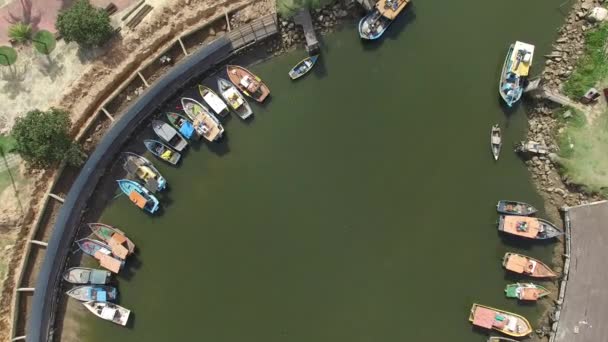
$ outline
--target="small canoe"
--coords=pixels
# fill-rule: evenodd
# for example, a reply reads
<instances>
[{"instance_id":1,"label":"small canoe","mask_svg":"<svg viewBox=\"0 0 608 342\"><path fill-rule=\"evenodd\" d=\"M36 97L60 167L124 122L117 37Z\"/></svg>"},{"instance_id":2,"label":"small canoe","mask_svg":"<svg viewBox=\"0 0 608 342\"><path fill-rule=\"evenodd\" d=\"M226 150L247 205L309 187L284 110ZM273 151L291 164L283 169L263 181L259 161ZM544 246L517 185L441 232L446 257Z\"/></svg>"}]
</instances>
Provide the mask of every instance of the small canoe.
<instances>
[{"instance_id":1,"label":"small canoe","mask_svg":"<svg viewBox=\"0 0 608 342\"><path fill-rule=\"evenodd\" d=\"M538 278L553 278L559 276L545 264L538 260L527 256L509 252L507 252L503 258L502 264L504 268L512 272Z\"/></svg>"},{"instance_id":2,"label":"small canoe","mask_svg":"<svg viewBox=\"0 0 608 342\"><path fill-rule=\"evenodd\" d=\"M242 92L246 95L261 103L265 100L270 93L269 89L260 78L248 70L240 66L232 65L227 65L227 73L230 80Z\"/></svg>"},{"instance_id":3,"label":"small canoe","mask_svg":"<svg viewBox=\"0 0 608 342\"><path fill-rule=\"evenodd\" d=\"M318 55L313 55L315 56L310 56L304 59L298 63L289 71L289 75L292 80L298 79L306 74L310 71L311 71L314 66L315 65L318 58Z\"/></svg>"},{"instance_id":4,"label":"small canoe","mask_svg":"<svg viewBox=\"0 0 608 342\"><path fill-rule=\"evenodd\" d=\"M502 145L501 138L501 132L500 128L498 124L497 124L493 126L492 126L491 130L490 139L490 143L492 154L495 160L498 160Z\"/></svg>"},{"instance_id":5,"label":"small canoe","mask_svg":"<svg viewBox=\"0 0 608 342\"><path fill-rule=\"evenodd\" d=\"M518 283L514 284L510 284L506 286L505 291L506 297L511 298L516 298L523 301L535 301L546 296L550 294L550 291L543 287L532 283Z\"/></svg>"},{"instance_id":6,"label":"small canoe","mask_svg":"<svg viewBox=\"0 0 608 342\"><path fill-rule=\"evenodd\" d=\"M497 212L502 214L511 215L529 216L535 214L538 210L536 208L527 203L518 201L500 200L497 204Z\"/></svg>"},{"instance_id":7,"label":"small canoe","mask_svg":"<svg viewBox=\"0 0 608 342\"><path fill-rule=\"evenodd\" d=\"M78 286L71 289L66 292L67 295L75 299L83 302L94 301L104 302L109 301L116 301L118 293L116 288L111 286L101 285L86 285L84 286Z\"/></svg>"},{"instance_id":8,"label":"small canoe","mask_svg":"<svg viewBox=\"0 0 608 342\"><path fill-rule=\"evenodd\" d=\"M154 155L160 159L165 161L175 166L179 161L181 157L181 154L171 149L170 147L159 141L150 139L147 139L143 141L147 149Z\"/></svg>"},{"instance_id":9,"label":"small canoe","mask_svg":"<svg viewBox=\"0 0 608 342\"><path fill-rule=\"evenodd\" d=\"M115 304L106 302L91 301L83 303L83 304L87 309L100 318L124 326L127 324L130 314L130 310L127 309Z\"/></svg>"},{"instance_id":10,"label":"small canoe","mask_svg":"<svg viewBox=\"0 0 608 342\"><path fill-rule=\"evenodd\" d=\"M130 177L128 178L134 178L140 180L147 189L153 192L160 191L166 189L167 184L165 179L149 160L137 154L130 152L124 152L125 160L123 167Z\"/></svg>"},{"instance_id":11,"label":"small canoe","mask_svg":"<svg viewBox=\"0 0 608 342\"><path fill-rule=\"evenodd\" d=\"M117 180L119 186L123 193L128 196L131 201L138 207L150 213L153 213L157 211L159 207L159 202L157 198L153 195L145 188L139 184L133 181L125 179L120 179L122 180Z\"/></svg>"},{"instance_id":12,"label":"small canoe","mask_svg":"<svg viewBox=\"0 0 608 342\"><path fill-rule=\"evenodd\" d=\"M495 337L489 337L487 341L488 342L521 342L519 341L514 339L503 337L499 337L493 336Z\"/></svg>"},{"instance_id":13,"label":"small canoe","mask_svg":"<svg viewBox=\"0 0 608 342\"><path fill-rule=\"evenodd\" d=\"M164 122L159 120L152 120L152 126L154 131L159 138L167 143L172 148L179 152L183 151L184 148L188 146L187 140L179 134L175 128Z\"/></svg>"},{"instance_id":14,"label":"small canoe","mask_svg":"<svg viewBox=\"0 0 608 342\"><path fill-rule=\"evenodd\" d=\"M198 134L202 136L207 140L211 142L215 141L221 138L224 132L224 128L216 117L203 105L194 99L188 98L181 98L182 108L191 120L192 118L194 127Z\"/></svg>"},{"instance_id":15,"label":"small canoe","mask_svg":"<svg viewBox=\"0 0 608 342\"><path fill-rule=\"evenodd\" d=\"M244 97L240 92L233 84L226 80L219 77L217 82L220 93L224 99L230 107L241 119L245 120L253 114L251 107Z\"/></svg>"},{"instance_id":16,"label":"small canoe","mask_svg":"<svg viewBox=\"0 0 608 342\"><path fill-rule=\"evenodd\" d=\"M191 139L192 140L200 138L200 135L197 134L194 128L192 121L186 117L182 115L177 113L170 112L166 114L167 118L169 122L173 127L179 131L179 133L187 139Z\"/></svg>"},{"instance_id":17,"label":"small canoe","mask_svg":"<svg viewBox=\"0 0 608 342\"><path fill-rule=\"evenodd\" d=\"M522 316L517 314L474 303L470 312L469 321L475 326L482 328L495 330L507 335L515 337L523 337L529 335L532 331L532 327L528 320Z\"/></svg>"},{"instance_id":18,"label":"small canoe","mask_svg":"<svg viewBox=\"0 0 608 342\"><path fill-rule=\"evenodd\" d=\"M89 223L88 226L97 237L102 241L108 244L113 254L118 256L124 260L129 255L134 253L135 245L120 229L101 223Z\"/></svg>"},{"instance_id":19,"label":"small canoe","mask_svg":"<svg viewBox=\"0 0 608 342\"><path fill-rule=\"evenodd\" d=\"M101 266L111 271L111 272L118 273L124 264L124 260L112 254L111 249L108 245L97 240L89 238L84 238L75 242L84 253L93 257L99 261Z\"/></svg>"},{"instance_id":20,"label":"small canoe","mask_svg":"<svg viewBox=\"0 0 608 342\"><path fill-rule=\"evenodd\" d=\"M109 271L84 267L72 267L67 270L63 275L63 279L68 282L74 284L82 285L83 284L91 284L100 285L107 284L110 280L111 274Z\"/></svg>"},{"instance_id":21,"label":"small canoe","mask_svg":"<svg viewBox=\"0 0 608 342\"><path fill-rule=\"evenodd\" d=\"M563 235L563 232L546 220L532 217L512 215L500 215L498 225L498 230L505 233L530 239L543 240L554 238Z\"/></svg>"},{"instance_id":22,"label":"small canoe","mask_svg":"<svg viewBox=\"0 0 608 342\"><path fill-rule=\"evenodd\" d=\"M213 111L217 115L221 117L225 117L228 113L228 107L224 101L210 88L202 85L198 85L198 89L201 96L203 100Z\"/></svg>"},{"instance_id":23,"label":"small canoe","mask_svg":"<svg viewBox=\"0 0 608 342\"><path fill-rule=\"evenodd\" d=\"M532 61L535 47L533 45L517 41L513 44L510 45L509 49L504 61L499 82L499 93L502 98L509 107L520 100L523 93L525 80L528 76Z\"/></svg>"}]
</instances>

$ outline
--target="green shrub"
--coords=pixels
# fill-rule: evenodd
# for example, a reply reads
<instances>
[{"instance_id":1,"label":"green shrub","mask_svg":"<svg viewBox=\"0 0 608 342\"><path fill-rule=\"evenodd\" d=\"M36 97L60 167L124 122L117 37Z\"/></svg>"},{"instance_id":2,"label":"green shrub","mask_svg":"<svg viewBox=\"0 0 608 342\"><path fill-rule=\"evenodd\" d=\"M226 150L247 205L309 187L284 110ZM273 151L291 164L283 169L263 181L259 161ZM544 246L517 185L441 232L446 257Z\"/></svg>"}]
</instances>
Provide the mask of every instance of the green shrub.
<instances>
[{"instance_id":1,"label":"green shrub","mask_svg":"<svg viewBox=\"0 0 608 342\"><path fill-rule=\"evenodd\" d=\"M608 24L603 24L598 29L590 31L586 34L585 45L585 50L583 55L578 61L572 74L564 84L564 93L573 99L577 99L586 93L589 88L593 87L601 80L608 76L608 63L605 51L605 44L608 39Z\"/></svg>"},{"instance_id":2,"label":"green shrub","mask_svg":"<svg viewBox=\"0 0 608 342\"><path fill-rule=\"evenodd\" d=\"M30 40L32 35L32 28L30 24L26 24L21 22L11 25L8 30L8 36L19 43L23 43Z\"/></svg>"},{"instance_id":3,"label":"green shrub","mask_svg":"<svg viewBox=\"0 0 608 342\"><path fill-rule=\"evenodd\" d=\"M111 25L109 16L105 10L93 7L88 0L77 0L74 4L65 11L59 13L56 24L56 28L66 42L74 41L83 47L87 48L101 45L107 41L112 35L114 31Z\"/></svg>"}]
</instances>

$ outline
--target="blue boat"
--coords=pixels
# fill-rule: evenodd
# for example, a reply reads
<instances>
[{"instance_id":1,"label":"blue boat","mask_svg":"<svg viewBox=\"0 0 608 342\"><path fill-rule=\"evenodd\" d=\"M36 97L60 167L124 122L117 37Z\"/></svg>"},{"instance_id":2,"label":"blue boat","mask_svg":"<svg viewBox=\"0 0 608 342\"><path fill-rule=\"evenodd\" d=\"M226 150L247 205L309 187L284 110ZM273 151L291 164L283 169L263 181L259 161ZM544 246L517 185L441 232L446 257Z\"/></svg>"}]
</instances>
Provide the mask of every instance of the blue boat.
<instances>
[{"instance_id":1,"label":"blue boat","mask_svg":"<svg viewBox=\"0 0 608 342\"><path fill-rule=\"evenodd\" d=\"M66 294L75 299L80 301L87 302L92 300L105 302L106 300L111 302L116 300L118 295L117 289L115 287L104 285L87 285L85 286L78 286L73 288L66 292Z\"/></svg>"},{"instance_id":2,"label":"blue boat","mask_svg":"<svg viewBox=\"0 0 608 342\"><path fill-rule=\"evenodd\" d=\"M127 195L132 202L141 209L153 213L157 211L159 207L159 202L157 198L153 195L145 188L139 184L133 181L125 179L117 180L117 181L122 192Z\"/></svg>"},{"instance_id":3,"label":"blue boat","mask_svg":"<svg viewBox=\"0 0 608 342\"><path fill-rule=\"evenodd\" d=\"M376 4L375 8L360 20L358 28L359 30L359 34L362 39L373 40L380 38L396 18L410 2L410 0L379 0Z\"/></svg>"},{"instance_id":4,"label":"blue boat","mask_svg":"<svg viewBox=\"0 0 608 342\"><path fill-rule=\"evenodd\" d=\"M292 68L288 73L291 79L294 80L299 78L303 76L311 70L315 64L318 58L318 55L314 55L306 58L301 61Z\"/></svg>"},{"instance_id":5,"label":"blue boat","mask_svg":"<svg viewBox=\"0 0 608 342\"><path fill-rule=\"evenodd\" d=\"M525 81L529 73L532 62L534 47L533 45L517 41L516 43L510 45L509 49L504 61L499 84L499 91L500 95L507 105L509 107L511 107L521 99L525 86Z\"/></svg>"}]
</instances>

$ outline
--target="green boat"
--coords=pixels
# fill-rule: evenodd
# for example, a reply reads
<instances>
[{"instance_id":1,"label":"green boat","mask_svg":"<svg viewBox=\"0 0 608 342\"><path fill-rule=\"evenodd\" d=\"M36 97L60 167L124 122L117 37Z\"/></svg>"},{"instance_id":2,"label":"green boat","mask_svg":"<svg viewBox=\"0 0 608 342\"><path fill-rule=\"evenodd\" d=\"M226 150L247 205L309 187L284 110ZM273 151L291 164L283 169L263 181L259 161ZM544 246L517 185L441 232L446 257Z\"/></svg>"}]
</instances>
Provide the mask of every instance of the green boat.
<instances>
[{"instance_id":1,"label":"green boat","mask_svg":"<svg viewBox=\"0 0 608 342\"><path fill-rule=\"evenodd\" d=\"M517 283L507 285L505 289L505 293L508 298L516 298L523 301L535 301L550 294L550 291L543 287L532 283Z\"/></svg>"}]
</instances>

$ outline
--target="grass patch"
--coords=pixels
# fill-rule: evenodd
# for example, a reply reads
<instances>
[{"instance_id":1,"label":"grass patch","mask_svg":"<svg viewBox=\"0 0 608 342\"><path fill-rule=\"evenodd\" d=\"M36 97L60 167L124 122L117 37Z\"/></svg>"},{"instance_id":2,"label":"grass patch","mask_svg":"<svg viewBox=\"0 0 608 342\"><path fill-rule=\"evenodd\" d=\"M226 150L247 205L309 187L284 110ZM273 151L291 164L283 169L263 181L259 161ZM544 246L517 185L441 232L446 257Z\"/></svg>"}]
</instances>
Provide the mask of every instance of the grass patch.
<instances>
[{"instance_id":1,"label":"grass patch","mask_svg":"<svg viewBox=\"0 0 608 342\"><path fill-rule=\"evenodd\" d=\"M564 84L564 93L571 98L576 99L582 96L589 88L594 87L597 83L608 75L608 65L606 55L604 51L606 42L608 38L608 24L604 23L598 28L587 33L585 39L585 50L583 55L577 63L573 73Z\"/></svg>"},{"instance_id":2,"label":"grass patch","mask_svg":"<svg viewBox=\"0 0 608 342\"><path fill-rule=\"evenodd\" d=\"M4 135L0 135L0 148L2 148L4 152L4 153L8 153L13 152L16 146L16 141L13 137Z\"/></svg>"},{"instance_id":3,"label":"grass patch","mask_svg":"<svg viewBox=\"0 0 608 342\"><path fill-rule=\"evenodd\" d=\"M284 17L291 17L298 9L303 8L307 8L316 9L331 3L331 0L277 0L277 9L280 15Z\"/></svg>"},{"instance_id":4,"label":"grass patch","mask_svg":"<svg viewBox=\"0 0 608 342\"><path fill-rule=\"evenodd\" d=\"M587 191L600 193L607 198L608 194L608 159L605 154L608 150L608 112L599 117L591 124L587 123L583 114L573 111L573 115L563 131L557 138L560 149L560 163L565 174L575 183L584 186Z\"/></svg>"}]
</instances>

